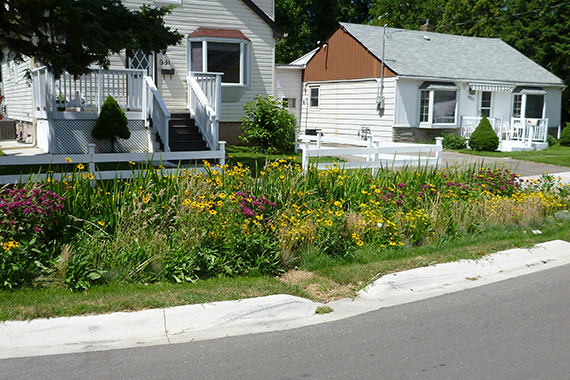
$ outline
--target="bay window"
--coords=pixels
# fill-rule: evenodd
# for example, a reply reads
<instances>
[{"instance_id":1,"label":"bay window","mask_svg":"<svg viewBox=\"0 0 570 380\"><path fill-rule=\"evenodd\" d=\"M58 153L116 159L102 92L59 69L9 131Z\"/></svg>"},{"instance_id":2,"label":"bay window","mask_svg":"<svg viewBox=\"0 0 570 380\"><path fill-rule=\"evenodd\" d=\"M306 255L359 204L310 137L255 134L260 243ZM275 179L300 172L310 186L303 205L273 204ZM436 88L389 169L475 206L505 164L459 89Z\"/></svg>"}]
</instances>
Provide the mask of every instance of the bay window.
<instances>
[{"instance_id":1,"label":"bay window","mask_svg":"<svg viewBox=\"0 0 570 380\"><path fill-rule=\"evenodd\" d=\"M420 127L451 127L457 125L457 92L458 88L453 83L431 82L425 82L420 87Z\"/></svg>"},{"instance_id":2,"label":"bay window","mask_svg":"<svg viewBox=\"0 0 570 380\"><path fill-rule=\"evenodd\" d=\"M250 83L250 40L238 30L225 30L200 28L189 36L189 71L200 72L222 73L222 86L238 86L249 87Z\"/></svg>"},{"instance_id":3,"label":"bay window","mask_svg":"<svg viewBox=\"0 0 570 380\"><path fill-rule=\"evenodd\" d=\"M547 93L542 88L536 87L517 87L513 92L513 110L512 114L514 118L526 118L541 119L543 118L544 104L544 95Z\"/></svg>"}]
</instances>

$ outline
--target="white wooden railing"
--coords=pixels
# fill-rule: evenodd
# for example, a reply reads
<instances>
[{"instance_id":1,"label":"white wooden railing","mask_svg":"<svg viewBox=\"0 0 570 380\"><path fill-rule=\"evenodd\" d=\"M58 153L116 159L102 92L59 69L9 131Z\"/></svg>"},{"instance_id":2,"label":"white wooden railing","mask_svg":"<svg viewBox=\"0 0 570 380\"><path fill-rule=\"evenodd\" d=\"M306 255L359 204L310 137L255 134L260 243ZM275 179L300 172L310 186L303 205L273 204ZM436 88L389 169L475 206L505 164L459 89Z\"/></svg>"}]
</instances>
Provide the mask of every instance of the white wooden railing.
<instances>
[{"instance_id":1,"label":"white wooden railing","mask_svg":"<svg viewBox=\"0 0 570 380\"><path fill-rule=\"evenodd\" d=\"M532 142L547 142L548 128L548 118L541 119L533 118L511 118L511 124L507 134L509 140L521 141L525 143L529 146L531 146Z\"/></svg>"},{"instance_id":2,"label":"white wooden railing","mask_svg":"<svg viewBox=\"0 0 570 380\"><path fill-rule=\"evenodd\" d=\"M476 117L462 116L460 123L460 135L467 139L469 139L471 135L481 121L483 117ZM499 137L500 140L502 140L503 132L503 118L501 117L488 118L488 119L495 132Z\"/></svg>"},{"instance_id":3,"label":"white wooden railing","mask_svg":"<svg viewBox=\"0 0 570 380\"><path fill-rule=\"evenodd\" d=\"M51 165L67 164L71 161L73 165L81 163L86 167L85 175L90 175L94 180L127 179L140 174L145 175L145 172L129 170L119 171L97 171L95 165L99 163L114 162L151 162L162 165L162 163L169 161L190 160L196 160L200 162L207 159L216 159L222 168L225 164L225 141L219 141L219 150L213 151L177 152L135 153L95 154L95 144L88 144L88 154L56 155L10 156L2 156L2 166L43 165L47 167ZM34 173L26 175L0 175L0 185L17 183L36 182L43 180L48 176L56 180L66 179L69 173ZM159 171L165 175L178 172L179 168L163 168ZM204 170L198 166L197 171Z\"/></svg>"},{"instance_id":4,"label":"white wooden railing","mask_svg":"<svg viewBox=\"0 0 570 380\"><path fill-rule=\"evenodd\" d=\"M145 70L125 69L106 69L92 68L90 73L76 77L66 72L57 79L44 67L32 71L32 81L35 107L34 111L37 118L48 118L48 112L52 112L52 118L63 118L62 111L99 112L102 104L109 95L116 99L122 109L129 111L140 112L143 108L143 93Z\"/></svg>"},{"instance_id":5,"label":"white wooden railing","mask_svg":"<svg viewBox=\"0 0 570 380\"><path fill-rule=\"evenodd\" d=\"M170 151L169 142L169 122L171 116L155 84L150 76L145 76L145 98L144 96L145 103L145 115L149 115L152 122L152 132L158 134L163 144L165 153Z\"/></svg>"},{"instance_id":6,"label":"white wooden railing","mask_svg":"<svg viewBox=\"0 0 570 380\"><path fill-rule=\"evenodd\" d=\"M214 150L218 150L219 130L219 122L221 106L221 74L209 73L193 73L187 76L188 88L188 108L191 114L199 128L210 149Z\"/></svg>"},{"instance_id":7,"label":"white wooden railing","mask_svg":"<svg viewBox=\"0 0 570 380\"><path fill-rule=\"evenodd\" d=\"M302 170L309 170L309 157L337 156L365 156L366 161L341 162L336 164L344 169L370 168L374 170L378 168L392 169L405 166L426 165L439 165L441 161L442 144L443 138L437 136L435 145L429 144L401 143L373 141L372 135L366 140L356 139L352 136L324 136L318 131L317 136L299 135L302 144L299 146L302 151ZM320 170L333 168L334 163L323 162L315 166ZM322 143L342 144L342 147L323 147ZM311 146L311 142L316 143Z\"/></svg>"}]
</instances>

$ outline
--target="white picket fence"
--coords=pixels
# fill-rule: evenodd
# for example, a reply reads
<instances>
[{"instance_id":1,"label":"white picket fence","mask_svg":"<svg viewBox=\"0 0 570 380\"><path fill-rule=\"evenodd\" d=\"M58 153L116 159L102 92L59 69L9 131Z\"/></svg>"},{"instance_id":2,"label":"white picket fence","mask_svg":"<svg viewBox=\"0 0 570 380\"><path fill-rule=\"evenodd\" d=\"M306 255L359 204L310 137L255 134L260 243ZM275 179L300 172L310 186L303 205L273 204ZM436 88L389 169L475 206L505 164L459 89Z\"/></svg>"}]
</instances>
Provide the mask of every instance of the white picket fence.
<instances>
[{"instance_id":1,"label":"white picket fence","mask_svg":"<svg viewBox=\"0 0 570 380\"><path fill-rule=\"evenodd\" d=\"M344 156L364 156L367 161L355 161L335 163L329 162L318 163L315 167L319 170L331 169L334 165L345 169L368 168L376 169L380 168L389 169L400 168L406 166L439 165L441 161L442 144L443 138L437 137L435 145L428 144L382 142L378 141L374 142L370 135L367 140L356 139L352 136L326 136L317 132L317 136L300 135L299 139L302 143L299 147L302 151L302 170L309 170L309 157L316 157L331 156L335 157ZM339 145L323 147L322 143Z\"/></svg>"},{"instance_id":2,"label":"white picket fence","mask_svg":"<svg viewBox=\"0 0 570 380\"><path fill-rule=\"evenodd\" d=\"M88 154L58 155L8 156L0 157L0 166L45 165L54 165L71 163L84 165L86 169L85 175L91 174L94 180L128 179L139 172L130 170L114 171L97 171L95 165L99 163L140 162L152 162L156 164L165 163L169 161L192 160L217 160L220 166L225 166L225 141L220 141L218 151L170 152L142 153L110 153L99 154L95 153L95 144L88 144ZM68 173L33 173L24 175L0 175L0 185L41 181L49 175L55 180L62 180ZM169 175L178 171L179 167L165 167L161 172ZM199 166L196 171L203 170Z\"/></svg>"}]
</instances>

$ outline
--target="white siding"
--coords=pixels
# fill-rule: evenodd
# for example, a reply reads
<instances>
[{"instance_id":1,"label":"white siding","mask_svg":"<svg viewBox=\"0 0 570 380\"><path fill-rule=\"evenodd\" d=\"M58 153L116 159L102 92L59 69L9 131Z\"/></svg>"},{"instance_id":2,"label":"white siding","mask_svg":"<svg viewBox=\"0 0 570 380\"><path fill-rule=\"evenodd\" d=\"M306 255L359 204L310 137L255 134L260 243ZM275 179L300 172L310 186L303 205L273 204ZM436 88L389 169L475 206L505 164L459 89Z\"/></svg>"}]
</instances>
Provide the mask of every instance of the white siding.
<instances>
[{"instance_id":1,"label":"white siding","mask_svg":"<svg viewBox=\"0 0 570 380\"><path fill-rule=\"evenodd\" d=\"M375 79L332 82L313 82L304 84L302 117L301 130L318 128L325 134L336 134L357 136L362 127L369 127L376 140L392 141L392 128L394 117L395 78L387 78L384 83L385 109L385 114L381 118L376 108L376 102L379 84ZM320 91L319 108L310 107L310 89L313 85L319 87Z\"/></svg>"},{"instance_id":2,"label":"white siding","mask_svg":"<svg viewBox=\"0 0 570 380\"><path fill-rule=\"evenodd\" d=\"M2 69L3 87L3 97L2 106L6 106L6 114L7 118L29 122L33 122L32 93L31 82L25 77L27 72L31 69L31 60L28 58L19 64L13 61L4 61L1 65Z\"/></svg>"},{"instance_id":3,"label":"white siding","mask_svg":"<svg viewBox=\"0 0 570 380\"><path fill-rule=\"evenodd\" d=\"M223 104L221 122L237 122L243 114L243 104L253 100L256 94L267 95L272 95L274 70L274 45L273 32L271 28L241 0L182 0L181 4L176 7L171 14L165 18L166 24L186 37L200 27L216 29L238 29L251 40L251 86L244 94L239 102ZM180 45L169 47L166 54L171 63L170 68L175 68L175 76L163 78L160 74L160 65L158 69L157 85L169 109L174 110L181 110L186 109L186 102L187 40L185 38ZM131 9L138 9L142 4L159 5L151 0L123 0L124 4ZM259 0L255 2L264 10L273 10L273 0Z\"/></svg>"},{"instance_id":4,"label":"white siding","mask_svg":"<svg viewBox=\"0 0 570 380\"><path fill-rule=\"evenodd\" d=\"M414 81L403 79L398 79L396 83L397 88L395 106L394 125L408 127L410 126L417 127L419 123L419 87L422 82Z\"/></svg>"},{"instance_id":5,"label":"white siding","mask_svg":"<svg viewBox=\"0 0 570 380\"><path fill-rule=\"evenodd\" d=\"M556 128L561 125L562 95L562 89L558 88L543 88L548 92L545 96L546 113L545 117L548 118L548 122L549 128Z\"/></svg>"},{"instance_id":6,"label":"white siding","mask_svg":"<svg viewBox=\"0 0 570 380\"><path fill-rule=\"evenodd\" d=\"M302 69L300 68L295 69L287 68L281 68L277 67L275 70L275 85L274 96L279 99L288 98L296 99L296 109L289 109L295 116L298 122L300 121L300 116L302 100Z\"/></svg>"}]
</instances>

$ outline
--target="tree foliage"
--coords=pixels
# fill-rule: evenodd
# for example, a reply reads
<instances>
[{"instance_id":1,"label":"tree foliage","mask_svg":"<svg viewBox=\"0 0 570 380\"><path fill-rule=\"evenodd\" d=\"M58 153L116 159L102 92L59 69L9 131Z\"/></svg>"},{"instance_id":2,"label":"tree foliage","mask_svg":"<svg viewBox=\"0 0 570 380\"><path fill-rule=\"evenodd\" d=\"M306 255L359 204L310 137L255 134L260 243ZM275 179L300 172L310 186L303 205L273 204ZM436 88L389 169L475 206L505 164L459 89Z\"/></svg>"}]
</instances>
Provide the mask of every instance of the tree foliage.
<instances>
[{"instance_id":1,"label":"tree foliage","mask_svg":"<svg viewBox=\"0 0 570 380\"><path fill-rule=\"evenodd\" d=\"M295 133L296 121L295 116L283 108L280 100L269 97L263 97L258 94L253 101L244 105L245 117L241 118L243 134L240 138L247 143L251 143L259 150L265 153L289 153L293 151L295 144Z\"/></svg>"},{"instance_id":2,"label":"tree foliage","mask_svg":"<svg viewBox=\"0 0 570 380\"><path fill-rule=\"evenodd\" d=\"M96 139L100 140L105 139L109 139L111 143L111 151L114 152L114 142L117 137L124 139L130 139L131 133L128 128L128 120L124 112L120 107L116 100L113 97L109 96L102 105L99 117L92 131L92 136Z\"/></svg>"},{"instance_id":3,"label":"tree foliage","mask_svg":"<svg viewBox=\"0 0 570 380\"><path fill-rule=\"evenodd\" d=\"M431 24L435 26L435 31L440 33L493 38L499 38L554 74L566 81L567 87L563 93L563 106L566 111L565 119L569 120L570 102L570 40L570 3L566 0L457 0L453 1L443 0L410 0L404 3L397 0L372 0L370 14L373 24L407 29L416 30L429 19Z\"/></svg>"},{"instance_id":4,"label":"tree foliage","mask_svg":"<svg viewBox=\"0 0 570 380\"><path fill-rule=\"evenodd\" d=\"M368 21L371 0L276 0L276 19L281 28L289 35L276 46L276 63L288 63L300 57L316 47L318 41L324 41L340 21L344 22L363 23Z\"/></svg>"},{"instance_id":5,"label":"tree foliage","mask_svg":"<svg viewBox=\"0 0 570 380\"><path fill-rule=\"evenodd\" d=\"M117 53L124 49L128 51L139 49L149 54L180 42L182 35L166 26L163 18L172 11L172 7L152 8L146 5L137 11L128 10L119 0L3 0L0 9L0 60L5 57L19 59L25 56L33 57L57 76L66 70L75 76L89 72L88 67L93 64L105 67L109 65L108 53Z\"/></svg>"}]
</instances>

